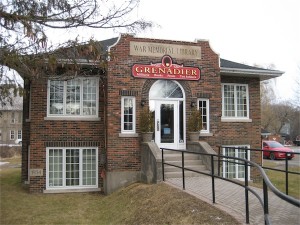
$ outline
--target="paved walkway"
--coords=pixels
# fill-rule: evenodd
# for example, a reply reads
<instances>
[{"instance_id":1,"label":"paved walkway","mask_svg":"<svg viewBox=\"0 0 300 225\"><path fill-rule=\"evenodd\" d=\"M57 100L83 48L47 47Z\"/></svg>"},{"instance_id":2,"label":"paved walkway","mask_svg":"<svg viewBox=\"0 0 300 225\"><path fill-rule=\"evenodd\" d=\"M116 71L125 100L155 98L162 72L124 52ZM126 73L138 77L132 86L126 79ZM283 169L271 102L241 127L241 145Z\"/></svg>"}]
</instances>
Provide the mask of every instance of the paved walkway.
<instances>
[{"instance_id":1,"label":"paved walkway","mask_svg":"<svg viewBox=\"0 0 300 225\"><path fill-rule=\"evenodd\" d=\"M245 193L244 188L229 182L215 178L215 188L216 192L215 197L216 203L213 205L223 210L230 214L243 224L246 224L245 209ZM270 191L268 191L269 203L269 214L272 225L300 225L300 208L297 207L282 200ZM212 204L212 191L211 177L203 175L196 177L185 177L185 191L211 204ZM249 206L250 224L263 225L264 221L263 209L258 199L249 191ZM170 178L165 181L167 183L178 188L182 189L182 178ZM262 189L254 188L253 187L262 198Z\"/></svg>"}]
</instances>

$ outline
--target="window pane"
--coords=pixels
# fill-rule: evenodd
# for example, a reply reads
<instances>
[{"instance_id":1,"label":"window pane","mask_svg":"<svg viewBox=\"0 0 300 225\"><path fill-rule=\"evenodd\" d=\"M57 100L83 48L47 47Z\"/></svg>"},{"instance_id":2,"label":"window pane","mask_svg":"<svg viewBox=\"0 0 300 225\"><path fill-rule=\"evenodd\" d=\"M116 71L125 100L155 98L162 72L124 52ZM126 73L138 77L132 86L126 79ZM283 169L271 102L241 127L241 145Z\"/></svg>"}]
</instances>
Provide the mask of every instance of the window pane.
<instances>
[{"instance_id":1,"label":"window pane","mask_svg":"<svg viewBox=\"0 0 300 225\"><path fill-rule=\"evenodd\" d=\"M67 81L66 106L66 114L73 115L80 115L80 80L70 80L68 81Z\"/></svg>"},{"instance_id":2,"label":"window pane","mask_svg":"<svg viewBox=\"0 0 300 225\"><path fill-rule=\"evenodd\" d=\"M204 99L200 99L198 103L199 103L199 109L201 113L202 119L202 131L208 131L209 129L209 127L208 122L209 124L208 117L208 100Z\"/></svg>"},{"instance_id":3,"label":"window pane","mask_svg":"<svg viewBox=\"0 0 300 225\"><path fill-rule=\"evenodd\" d=\"M247 117L247 98L246 87L244 86L236 86L237 100L237 116L240 117Z\"/></svg>"},{"instance_id":4,"label":"window pane","mask_svg":"<svg viewBox=\"0 0 300 225\"><path fill-rule=\"evenodd\" d=\"M79 185L79 149L66 149L66 186L74 186Z\"/></svg>"},{"instance_id":5,"label":"window pane","mask_svg":"<svg viewBox=\"0 0 300 225\"><path fill-rule=\"evenodd\" d=\"M224 170L223 168L224 173L223 176L227 178L231 178L235 179L240 178L238 179L245 178L245 170L244 161L233 159L227 159L228 162L225 162L224 165ZM246 159L246 155L247 147L245 146L235 146L233 147L228 147L224 148L224 155L234 157Z\"/></svg>"},{"instance_id":6,"label":"window pane","mask_svg":"<svg viewBox=\"0 0 300 225\"><path fill-rule=\"evenodd\" d=\"M97 171L96 164L96 149L83 149L82 156L82 169L83 167L82 174L82 184L85 185L96 185L96 169Z\"/></svg>"},{"instance_id":7,"label":"window pane","mask_svg":"<svg viewBox=\"0 0 300 225\"><path fill-rule=\"evenodd\" d=\"M226 117L234 117L235 115L234 97L234 86L232 85L224 85L224 113Z\"/></svg>"},{"instance_id":8,"label":"window pane","mask_svg":"<svg viewBox=\"0 0 300 225\"><path fill-rule=\"evenodd\" d=\"M49 149L49 185L50 187L55 186L63 186L63 172L62 168L63 158L63 150L61 149Z\"/></svg>"},{"instance_id":9,"label":"window pane","mask_svg":"<svg viewBox=\"0 0 300 225\"><path fill-rule=\"evenodd\" d=\"M96 104L97 88L97 84L95 79L84 79L83 82L83 115L96 115Z\"/></svg>"},{"instance_id":10,"label":"window pane","mask_svg":"<svg viewBox=\"0 0 300 225\"><path fill-rule=\"evenodd\" d=\"M52 114L63 114L63 100L64 82L62 81L49 81L50 88L49 89L49 95L50 99L49 106L50 108L49 113Z\"/></svg>"},{"instance_id":11,"label":"window pane","mask_svg":"<svg viewBox=\"0 0 300 225\"><path fill-rule=\"evenodd\" d=\"M235 166L234 159L231 159L225 158L225 177L228 178L235 178ZM227 156L231 157L235 157L235 150L232 148L225 148L225 150L224 155Z\"/></svg>"},{"instance_id":12,"label":"window pane","mask_svg":"<svg viewBox=\"0 0 300 225\"><path fill-rule=\"evenodd\" d=\"M133 130L134 116L134 98L123 98L123 130L126 131L131 131Z\"/></svg>"},{"instance_id":13,"label":"window pane","mask_svg":"<svg viewBox=\"0 0 300 225\"><path fill-rule=\"evenodd\" d=\"M172 81L168 80L160 80L156 82L155 83L151 88L150 95L149 93L150 98L183 98L183 93L179 85L176 83Z\"/></svg>"}]
</instances>

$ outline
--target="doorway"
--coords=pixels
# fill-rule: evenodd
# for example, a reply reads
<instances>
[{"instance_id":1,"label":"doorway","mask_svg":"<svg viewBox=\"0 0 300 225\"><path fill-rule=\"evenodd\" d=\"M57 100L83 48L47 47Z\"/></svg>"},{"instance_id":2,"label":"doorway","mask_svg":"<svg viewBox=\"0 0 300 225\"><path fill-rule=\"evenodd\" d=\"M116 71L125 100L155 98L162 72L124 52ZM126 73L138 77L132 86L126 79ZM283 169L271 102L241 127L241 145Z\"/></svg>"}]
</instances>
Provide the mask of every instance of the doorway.
<instances>
[{"instance_id":1,"label":"doorway","mask_svg":"<svg viewBox=\"0 0 300 225\"><path fill-rule=\"evenodd\" d=\"M182 87L178 83L174 81L164 80L159 80L153 84L150 90L149 95L150 110L154 112L155 130L155 141L159 148L181 149L185 149L186 145L185 136L185 108L184 93Z\"/></svg>"}]
</instances>

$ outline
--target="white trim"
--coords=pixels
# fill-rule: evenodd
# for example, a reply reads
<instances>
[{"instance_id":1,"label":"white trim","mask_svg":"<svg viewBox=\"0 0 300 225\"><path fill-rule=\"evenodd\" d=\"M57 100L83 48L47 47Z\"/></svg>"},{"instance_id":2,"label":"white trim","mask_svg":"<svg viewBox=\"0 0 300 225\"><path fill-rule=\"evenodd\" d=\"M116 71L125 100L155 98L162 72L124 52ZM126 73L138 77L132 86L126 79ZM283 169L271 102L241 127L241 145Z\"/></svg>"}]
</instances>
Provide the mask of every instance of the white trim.
<instances>
[{"instance_id":1,"label":"white trim","mask_svg":"<svg viewBox=\"0 0 300 225\"><path fill-rule=\"evenodd\" d=\"M108 52L107 61L110 61L111 57L110 56L110 52L111 50L110 49L118 44L121 39L122 35L123 34L119 34L119 36L116 42L110 46L108 46L108 50L106 51Z\"/></svg>"},{"instance_id":2,"label":"white trim","mask_svg":"<svg viewBox=\"0 0 300 225\"><path fill-rule=\"evenodd\" d=\"M122 96L121 99L121 133L124 134L135 134L136 132L136 98L133 96ZM132 117L133 115L132 122L132 130L125 130L124 127L124 100L127 99L131 99L133 103L133 108Z\"/></svg>"},{"instance_id":3,"label":"white trim","mask_svg":"<svg viewBox=\"0 0 300 225\"><path fill-rule=\"evenodd\" d=\"M198 98L197 101L197 108L199 111L199 101L205 101L206 103L206 111L207 123L207 127L204 131L203 128L200 132L200 135L201 133L203 137L204 135L202 134L209 134L210 132L210 106L209 108L210 103L208 98ZM201 111L201 115L202 117L202 113ZM202 123L203 125L203 120Z\"/></svg>"},{"instance_id":4,"label":"white trim","mask_svg":"<svg viewBox=\"0 0 300 225\"><path fill-rule=\"evenodd\" d=\"M69 117L65 116L58 116L52 117L52 116L50 117L44 117L44 120L59 120L76 121L99 121L102 119L98 117L96 118L80 116ZM27 121L25 122L29 122L31 121Z\"/></svg>"},{"instance_id":5,"label":"white trim","mask_svg":"<svg viewBox=\"0 0 300 225\"><path fill-rule=\"evenodd\" d=\"M226 117L221 117L221 122L252 122L252 119L246 118L236 118L232 117L234 118Z\"/></svg>"},{"instance_id":6,"label":"white trim","mask_svg":"<svg viewBox=\"0 0 300 225\"><path fill-rule=\"evenodd\" d=\"M69 120L73 120L74 117L76 121L77 120L93 119L98 118L99 104L99 78L95 77L78 77L71 80L80 80L80 100L79 104L80 110L80 115L74 115L66 114L66 99L67 85L67 81L62 81L63 83L63 100L62 107L63 113L61 114L50 114L50 84L51 80L48 80L47 89L47 115L48 116L43 119L48 120L48 118L57 118L57 120L63 120L61 119ZM96 101L95 99L96 105L96 114L94 115L83 115L83 80L85 79L89 79L95 82L96 86L95 85L96 91Z\"/></svg>"},{"instance_id":7,"label":"white trim","mask_svg":"<svg viewBox=\"0 0 300 225\"><path fill-rule=\"evenodd\" d=\"M226 118L231 119L237 119L239 120L244 119L242 120L247 119L249 120L250 113L249 94L249 89L248 84L232 83L223 83L221 84L222 100L222 117L220 117L224 120ZM224 87L225 85L232 86L234 86L234 104L235 116L224 116L225 114L225 110L224 93ZM237 117L237 94L236 87L238 86L245 86L246 88L246 96L247 112L246 110L247 116L243 117ZM248 120L247 122L249 122Z\"/></svg>"},{"instance_id":8,"label":"white trim","mask_svg":"<svg viewBox=\"0 0 300 225\"><path fill-rule=\"evenodd\" d=\"M231 68L221 67L221 73L224 72L236 73L243 74L251 74L264 75L275 76L279 76L283 74L285 72L281 71L272 70L268 70L260 69L262 70L256 69L249 69Z\"/></svg>"},{"instance_id":9,"label":"white trim","mask_svg":"<svg viewBox=\"0 0 300 225\"><path fill-rule=\"evenodd\" d=\"M139 137L139 134L137 133L119 133L119 137L123 138L132 137Z\"/></svg>"},{"instance_id":10,"label":"white trim","mask_svg":"<svg viewBox=\"0 0 300 225\"><path fill-rule=\"evenodd\" d=\"M53 194L58 193L74 193L89 192L100 192L101 190L101 188L84 188L80 189L71 189L55 190L47 190L49 189L43 190L43 193L50 194L55 193Z\"/></svg>"}]
</instances>

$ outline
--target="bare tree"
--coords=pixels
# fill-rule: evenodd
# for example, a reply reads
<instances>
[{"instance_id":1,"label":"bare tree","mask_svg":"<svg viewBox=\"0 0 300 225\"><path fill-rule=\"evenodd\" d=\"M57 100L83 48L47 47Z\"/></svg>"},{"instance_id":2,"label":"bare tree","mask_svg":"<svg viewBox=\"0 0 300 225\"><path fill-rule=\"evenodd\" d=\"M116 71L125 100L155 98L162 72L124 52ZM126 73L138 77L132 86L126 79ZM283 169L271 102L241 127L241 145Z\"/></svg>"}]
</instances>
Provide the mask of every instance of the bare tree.
<instances>
[{"instance_id":1,"label":"bare tree","mask_svg":"<svg viewBox=\"0 0 300 225\"><path fill-rule=\"evenodd\" d=\"M0 85L5 79L6 83L14 82L8 78L7 74L8 70L3 68L4 66L22 73L22 77L31 76L37 77L43 73L45 61L51 67L57 60L65 51L56 51L62 48L66 49L71 47L76 49L79 54L88 54L98 60L101 58L101 49L95 45L95 41L87 39L85 47L76 39L66 41L57 46L50 46L46 30L51 31L59 29L85 28L106 29L125 29L126 32L139 32L153 26L152 22L142 20L135 20L131 19L131 15L138 6L140 0L127 0L123 1L119 0L114 1L98 0L84 0L80 1L72 0L33 0L29 1L19 0L1 0L0 6ZM0 95L4 95L6 92L0 89ZM78 69L78 66L73 66L74 69Z\"/></svg>"},{"instance_id":2,"label":"bare tree","mask_svg":"<svg viewBox=\"0 0 300 225\"><path fill-rule=\"evenodd\" d=\"M273 126L270 125L273 124L276 119L276 117L273 111L273 105L275 102L276 98L274 90L273 80L268 80L261 82L260 86L261 102L261 126L265 129L269 129Z\"/></svg>"},{"instance_id":3,"label":"bare tree","mask_svg":"<svg viewBox=\"0 0 300 225\"><path fill-rule=\"evenodd\" d=\"M294 94L294 97L293 102L295 106L296 107L297 107L300 112L300 65L298 65L296 77L294 83L295 81L295 85L293 90Z\"/></svg>"}]
</instances>

